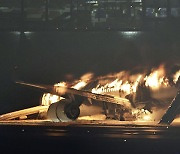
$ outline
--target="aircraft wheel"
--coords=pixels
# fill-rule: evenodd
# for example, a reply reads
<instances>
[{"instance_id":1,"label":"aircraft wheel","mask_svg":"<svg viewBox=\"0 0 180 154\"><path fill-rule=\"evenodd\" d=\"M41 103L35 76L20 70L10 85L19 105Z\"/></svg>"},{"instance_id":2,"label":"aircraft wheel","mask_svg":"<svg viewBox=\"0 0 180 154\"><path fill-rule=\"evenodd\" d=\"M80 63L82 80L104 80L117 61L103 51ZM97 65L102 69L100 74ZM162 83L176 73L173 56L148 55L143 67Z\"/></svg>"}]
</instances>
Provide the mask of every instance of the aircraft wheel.
<instances>
[{"instance_id":1,"label":"aircraft wheel","mask_svg":"<svg viewBox=\"0 0 180 154\"><path fill-rule=\"evenodd\" d=\"M72 119L73 120L77 119L80 113L80 110L78 106L71 103L69 105L68 103L65 107L65 112L68 118Z\"/></svg>"}]
</instances>

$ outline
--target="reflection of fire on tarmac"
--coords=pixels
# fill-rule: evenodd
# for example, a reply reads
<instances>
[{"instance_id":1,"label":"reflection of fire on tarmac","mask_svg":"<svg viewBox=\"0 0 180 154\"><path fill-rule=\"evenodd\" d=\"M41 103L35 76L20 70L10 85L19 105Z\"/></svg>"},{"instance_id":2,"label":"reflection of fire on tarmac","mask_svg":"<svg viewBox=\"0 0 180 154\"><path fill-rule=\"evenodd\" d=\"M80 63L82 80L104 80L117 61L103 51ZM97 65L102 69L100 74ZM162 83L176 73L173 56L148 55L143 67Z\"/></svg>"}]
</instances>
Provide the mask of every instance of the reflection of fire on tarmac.
<instances>
[{"instance_id":1,"label":"reflection of fire on tarmac","mask_svg":"<svg viewBox=\"0 0 180 154\"><path fill-rule=\"evenodd\" d=\"M52 93L46 93L42 96L42 100L41 105L33 108L27 109L6 114L0 116L0 120L23 119L47 119L48 112L54 112L56 108L60 108L59 105L52 105L57 103L66 102L68 94L68 103L72 104L73 101L79 101L79 96L84 98L83 103L77 104L79 105L80 113L76 113L75 107L71 110L72 114L78 114L77 118L70 115L70 116L78 121L81 120L109 120L132 121L153 121L158 122L167 109L167 108L172 100L177 94L179 87L179 81L180 71L178 68L175 72L169 73L165 68L163 64L157 68L153 69L149 72L137 73L132 73L129 71L123 71L119 73L106 75L107 76L93 78L93 74L91 73L83 75L80 79L75 81L72 83L62 82L55 84L53 90L56 92ZM63 115L64 113L64 109L62 113L58 114L56 119ZM66 104L60 107L67 110ZM54 115L49 115L53 120ZM45 87L35 86L39 88L43 88Z\"/></svg>"}]
</instances>

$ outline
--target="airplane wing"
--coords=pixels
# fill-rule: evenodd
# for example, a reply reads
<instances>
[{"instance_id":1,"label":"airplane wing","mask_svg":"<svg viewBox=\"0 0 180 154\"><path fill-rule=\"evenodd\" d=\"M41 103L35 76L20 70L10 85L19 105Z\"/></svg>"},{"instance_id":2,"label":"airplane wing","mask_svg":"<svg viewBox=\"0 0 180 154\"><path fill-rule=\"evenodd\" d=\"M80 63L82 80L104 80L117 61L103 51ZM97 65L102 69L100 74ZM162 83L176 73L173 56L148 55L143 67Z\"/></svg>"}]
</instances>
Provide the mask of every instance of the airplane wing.
<instances>
[{"instance_id":1,"label":"airplane wing","mask_svg":"<svg viewBox=\"0 0 180 154\"><path fill-rule=\"evenodd\" d=\"M75 95L95 100L109 103L118 104L123 106L129 109L132 108L131 104L129 100L125 98L111 96L109 95L96 94L89 91L79 90L72 88L65 87L61 86L54 86L44 85L34 84L18 81L15 83L22 85L35 88L41 90L43 92L47 92L52 94L61 96L66 95Z\"/></svg>"},{"instance_id":2,"label":"airplane wing","mask_svg":"<svg viewBox=\"0 0 180 154\"><path fill-rule=\"evenodd\" d=\"M34 114L37 114L41 112L47 112L48 108L47 106L35 106L37 107L33 107L21 110L8 113L1 115L0 116L0 121L7 120L17 119L15 118L23 119L25 117L26 120L26 116Z\"/></svg>"},{"instance_id":3,"label":"airplane wing","mask_svg":"<svg viewBox=\"0 0 180 154\"><path fill-rule=\"evenodd\" d=\"M16 83L21 85L31 87L41 91L45 93L49 93L60 96L66 98L50 105L47 112L47 117L53 121L56 122L60 122L58 121L64 122L71 121L77 119L80 114L80 106L84 101L85 100L94 100L98 102L98 101L104 103L102 104L110 103L109 105L113 104L118 105L125 109L130 110L132 109L132 106L129 100L125 98L116 97L108 95L96 94L89 91L81 90L77 90L77 89L60 86L48 85L33 84L20 81L17 81Z\"/></svg>"}]
</instances>

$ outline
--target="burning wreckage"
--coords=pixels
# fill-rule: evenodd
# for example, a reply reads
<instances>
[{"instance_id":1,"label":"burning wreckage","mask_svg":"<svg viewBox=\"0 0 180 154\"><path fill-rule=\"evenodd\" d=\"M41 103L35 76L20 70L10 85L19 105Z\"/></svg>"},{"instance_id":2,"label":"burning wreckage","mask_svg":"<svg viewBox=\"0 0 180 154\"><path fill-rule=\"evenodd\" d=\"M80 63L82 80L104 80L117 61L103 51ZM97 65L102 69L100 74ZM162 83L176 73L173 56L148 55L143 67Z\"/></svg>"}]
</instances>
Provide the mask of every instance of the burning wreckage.
<instances>
[{"instance_id":1,"label":"burning wreckage","mask_svg":"<svg viewBox=\"0 0 180 154\"><path fill-rule=\"evenodd\" d=\"M149 73L137 73L133 74L127 71L123 71L119 73L107 75L102 77L97 77L96 79L92 79L93 75L89 73L82 76L80 80L74 81L74 83L62 82L56 84L52 86L32 84L18 81L15 83L31 87L41 90L44 93L42 97L41 108L33 108L33 110L24 109L24 112L18 111L11 113L11 117L9 114L1 115L0 120L22 119L26 119L28 115L37 113L41 115L40 117L47 118L55 122L65 122L77 119L93 120L92 115L102 115L106 119L113 119L123 121L156 121L160 123L170 124L174 119L180 110L180 103L179 84L180 68L176 69L173 73L168 73L163 64Z\"/></svg>"}]
</instances>

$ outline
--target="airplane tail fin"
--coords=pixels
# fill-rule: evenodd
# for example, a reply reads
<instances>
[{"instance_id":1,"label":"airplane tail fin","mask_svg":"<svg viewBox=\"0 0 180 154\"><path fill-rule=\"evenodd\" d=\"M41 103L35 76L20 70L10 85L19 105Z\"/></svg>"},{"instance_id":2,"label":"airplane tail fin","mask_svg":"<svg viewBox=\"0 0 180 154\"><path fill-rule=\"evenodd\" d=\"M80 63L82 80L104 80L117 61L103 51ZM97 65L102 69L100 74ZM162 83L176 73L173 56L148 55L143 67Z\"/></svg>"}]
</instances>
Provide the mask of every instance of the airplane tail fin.
<instances>
[{"instance_id":1,"label":"airplane tail fin","mask_svg":"<svg viewBox=\"0 0 180 154\"><path fill-rule=\"evenodd\" d=\"M179 91L176 96L173 100L168 109L161 119L159 123L160 124L171 124L174 119L179 112L180 110L180 91Z\"/></svg>"}]
</instances>

